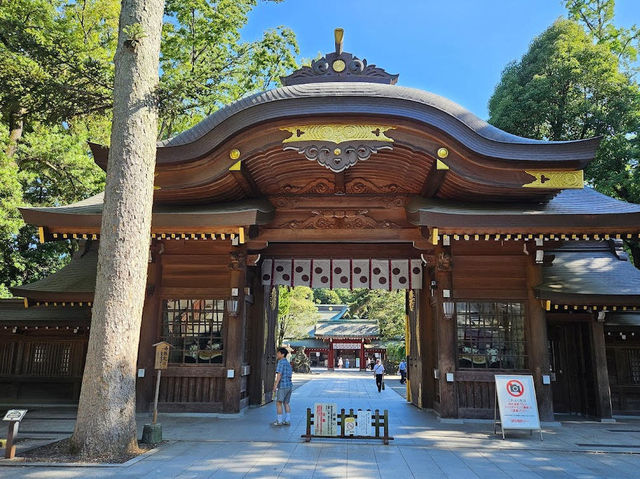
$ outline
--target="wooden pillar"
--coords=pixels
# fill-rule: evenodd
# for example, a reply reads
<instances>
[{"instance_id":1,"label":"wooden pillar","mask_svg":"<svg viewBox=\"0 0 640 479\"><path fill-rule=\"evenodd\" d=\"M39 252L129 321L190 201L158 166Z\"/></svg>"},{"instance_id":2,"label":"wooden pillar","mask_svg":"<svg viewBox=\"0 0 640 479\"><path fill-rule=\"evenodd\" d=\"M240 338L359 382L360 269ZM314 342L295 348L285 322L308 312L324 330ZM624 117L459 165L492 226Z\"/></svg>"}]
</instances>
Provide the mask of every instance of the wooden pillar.
<instances>
[{"instance_id":1,"label":"wooden pillar","mask_svg":"<svg viewBox=\"0 0 640 479\"><path fill-rule=\"evenodd\" d=\"M335 365L334 358L334 354L333 343L331 339L329 344L328 361L328 370L334 370L334 363Z\"/></svg>"},{"instance_id":2,"label":"wooden pillar","mask_svg":"<svg viewBox=\"0 0 640 479\"><path fill-rule=\"evenodd\" d=\"M266 330L263 339L264 343L263 370L262 380L263 384L263 403L271 402L273 399L273 394L272 390L275 380L275 372L277 359L276 356L276 333L279 302L279 293L278 286L270 286L265 289L265 326Z\"/></svg>"},{"instance_id":3,"label":"wooden pillar","mask_svg":"<svg viewBox=\"0 0 640 479\"><path fill-rule=\"evenodd\" d=\"M241 371L244 347L244 316L245 312L244 289L246 281L246 254L243 249L237 248L230 254L230 286L228 299L237 299L237 312L230 312L226 307L226 339L224 343L225 366L228 374L232 369L234 377L230 378L225 374L225 381L223 405L223 411L227 413L236 413L240 411L241 379ZM232 292L238 294L232 296Z\"/></svg>"},{"instance_id":4,"label":"wooden pillar","mask_svg":"<svg viewBox=\"0 0 640 479\"><path fill-rule=\"evenodd\" d=\"M248 387L249 403L252 405L263 405L263 399L264 360L265 334L265 289L261 282L260 275L256 275L253 284L254 303L248 309L248 321L249 335L251 343L249 362L250 368L250 374L248 380Z\"/></svg>"},{"instance_id":5,"label":"wooden pillar","mask_svg":"<svg viewBox=\"0 0 640 479\"><path fill-rule=\"evenodd\" d=\"M429 297L430 293L429 287L431 278L425 270L423 282L423 289L416 291L419 297L420 333L422 372L423 396L422 400L424 408L433 408L435 397L435 381L433 375L433 371L436 367L435 357L436 343L433 313Z\"/></svg>"},{"instance_id":6,"label":"wooden pillar","mask_svg":"<svg viewBox=\"0 0 640 479\"><path fill-rule=\"evenodd\" d=\"M596 401L597 413L600 418L605 420L612 419L612 411L611 394L608 374L604 328L604 323L593 320L590 324L590 331L595 378L596 394Z\"/></svg>"},{"instance_id":7,"label":"wooden pillar","mask_svg":"<svg viewBox=\"0 0 640 479\"><path fill-rule=\"evenodd\" d=\"M544 310L540 300L535 297L534 288L542 282L542 265L535 263L535 252L528 257L526 269L527 287L528 300L527 305L528 339L527 337L529 366L534 380L540 417L541 421L553 421L553 401L551 385L542 385L542 375L550 375L550 362L548 346L547 324ZM531 247L529 251L535 251Z\"/></svg>"},{"instance_id":8,"label":"wooden pillar","mask_svg":"<svg viewBox=\"0 0 640 479\"><path fill-rule=\"evenodd\" d=\"M162 258L161 253L163 249L163 243L154 239L151 250L151 262L148 269L146 295L143 309L138 352L137 367L145 370L145 376L137 379L136 390L136 409L140 412L151 410L153 401L155 377L154 369L155 355L153 344L157 342L161 333L162 321L160 293L162 277Z\"/></svg>"},{"instance_id":9,"label":"wooden pillar","mask_svg":"<svg viewBox=\"0 0 640 479\"><path fill-rule=\"evenodd\" d=\"M444 418L458 418L458 410L456 382L447 382L447 373L454 373L455 379L456 363L456 325L455 318L448 319L444 317L442 304L443 300L455 300L451 298L443 298L443 290L452 291L452 262L450 247L436 246L435 252L436 256L436 269L435 276L437 284L434 299L436 307L435 316L438 346L438 359L440 402L440 416Z\"/></svg>"},{"instance_id":10,"label":"wooden pillar","mask_svg":"<svg viewBox=\"0 0 640 479\"><path fill-rule=\"evenodd\" d=\"M364 345L364 341L361 341L360 348L360 370L366 370L365 350Z\"/></svg>"}]
</instances>

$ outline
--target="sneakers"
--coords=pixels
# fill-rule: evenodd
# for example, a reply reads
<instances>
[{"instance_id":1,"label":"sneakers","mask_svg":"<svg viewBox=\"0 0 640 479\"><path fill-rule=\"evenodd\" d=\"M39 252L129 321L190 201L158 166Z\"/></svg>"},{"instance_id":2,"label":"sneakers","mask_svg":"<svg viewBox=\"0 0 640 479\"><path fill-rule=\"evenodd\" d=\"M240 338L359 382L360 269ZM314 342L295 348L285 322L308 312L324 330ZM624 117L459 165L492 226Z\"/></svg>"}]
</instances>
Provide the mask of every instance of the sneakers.
<instances>
[{"instance_id":1,"label":"sneakers","mask_svg":"<svg viewBox=\"0 0 640 479\"><path fill-rule=\"evenodd\" d=\"M282 423L276 420L277 421L272 422L271 425L272 426L276 427L283 426L285 423L284 422Z\"/></svg>"},{"instance_id":2,"label":"sneakers","mask_svg":"<svg viewBox=\"0 0 640 479\"><path fill-rule=\"evenodd\" d=\"M290 422L286 421L283 421L281 424L281 425L286 426L290 426Z\"/></svg>"}]
</instances>

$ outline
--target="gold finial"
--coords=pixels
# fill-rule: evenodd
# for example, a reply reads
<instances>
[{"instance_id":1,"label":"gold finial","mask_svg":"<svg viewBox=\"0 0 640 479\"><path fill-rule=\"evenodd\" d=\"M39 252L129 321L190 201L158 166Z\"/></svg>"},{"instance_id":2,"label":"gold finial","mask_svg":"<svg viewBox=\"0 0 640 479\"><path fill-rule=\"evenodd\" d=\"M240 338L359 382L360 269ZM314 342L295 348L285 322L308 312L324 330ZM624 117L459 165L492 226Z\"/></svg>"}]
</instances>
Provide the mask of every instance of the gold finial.
<instances>
[{"instance_id":1,"label":"gold finial","mask_svg":"<svg viewBox=\"0 0 640 479\"><path fill-rule=\"evenodd\" d=\"M344 30L341 28L336 28L334 31L335 45L335 49L337 54L339 55L342 53L343 49L343 42Z\"/></svg>"}]
</instances>

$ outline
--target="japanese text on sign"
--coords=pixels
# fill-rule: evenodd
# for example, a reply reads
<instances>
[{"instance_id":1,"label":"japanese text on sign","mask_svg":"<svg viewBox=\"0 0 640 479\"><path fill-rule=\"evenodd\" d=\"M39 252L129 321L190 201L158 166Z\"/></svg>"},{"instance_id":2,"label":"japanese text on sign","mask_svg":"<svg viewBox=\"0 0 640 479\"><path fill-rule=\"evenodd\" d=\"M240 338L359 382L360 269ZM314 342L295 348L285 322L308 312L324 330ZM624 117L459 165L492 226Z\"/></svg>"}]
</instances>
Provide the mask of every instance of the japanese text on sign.
<instances>
[{"instance_id":1,"label":"japanese text on sign","mask_svg":"<svg viewBox=\"0 0 640 479\"><path fill-rule=\"evenodd\" d=\"M533 379L531 375L514 376L506 375L495 375L495 384L500 415L500 419L503 429L529 429L540 430L540 424Z\"/></svg>"}]
</instances>

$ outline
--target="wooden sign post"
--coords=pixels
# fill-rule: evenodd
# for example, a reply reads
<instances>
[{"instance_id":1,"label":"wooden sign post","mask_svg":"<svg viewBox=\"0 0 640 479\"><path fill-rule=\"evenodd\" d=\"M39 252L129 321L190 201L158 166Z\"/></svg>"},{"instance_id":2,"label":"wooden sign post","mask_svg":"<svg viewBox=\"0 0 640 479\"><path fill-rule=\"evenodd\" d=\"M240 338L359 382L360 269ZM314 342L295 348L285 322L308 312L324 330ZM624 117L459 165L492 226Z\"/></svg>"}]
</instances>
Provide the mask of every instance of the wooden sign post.
<instances>
[{"instance_id":1,"label":"wooden sign post","mask_svg":"<svg viewBox=\"0 0 640 479\"><path fill-rule=\"evenodd\" d=\"M2 421L8 421L9 423L5 451L5 459L12 459L15 457L16 447L14 444L17 435L20 422L24 417L28 410L21 410L16 409L7 411Z\"/></svg>"},{"instance_id":2,"label":"wooden sign post","mask_svg":"<svg viewBox=\"0 0 640 479\"><path fill-rule=\"evenodd\" d=\"M157 423L159 391L162 370L167 369L169 357L170 343L162 341L153 345L155 348L155 361L154 368L156 371L156 379L152 423L144 425L143 432L142 442L149 444L156 444L162 441L162 431L161 424Z\"/></svg>"},{"instance_id":3,"label":"wooden sign post","mask_svg":"<svg viewBox=\"0 0 640 479\"><path fill-rule=\"evenodd\" d=\"M157 420L157 407L159 395L159 389L161 377L161 371L168 368L169 350L171 346L166 340L152 345L156 348L155 355L155 364L154 368L157 372L156 379L156 383L154 399L154 404L152 424L156 424Z\"/></svg>"}]
</instances>

